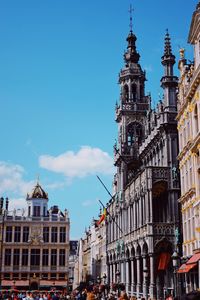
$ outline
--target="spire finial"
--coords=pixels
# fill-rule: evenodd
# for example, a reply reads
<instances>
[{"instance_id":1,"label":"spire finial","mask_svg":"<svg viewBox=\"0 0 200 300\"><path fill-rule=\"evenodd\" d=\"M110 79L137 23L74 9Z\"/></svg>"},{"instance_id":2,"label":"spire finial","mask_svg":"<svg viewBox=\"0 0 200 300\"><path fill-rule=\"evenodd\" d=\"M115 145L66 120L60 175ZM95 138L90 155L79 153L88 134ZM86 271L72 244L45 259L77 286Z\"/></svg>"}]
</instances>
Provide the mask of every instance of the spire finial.
<instances>
[{"instance_id":1,"label":"spire finial","mask_svg":"<svg viewBox=\"0 0 200 300\"><path fill-rule=\"evenodd\" d=\"M166 29L165 42L164 55L169 56L167 55L172 55L171 48L171 44L170 37L168 29Z\"/></svg>"},{"instance_id":2,"label":"spire finial","mask_svg":"<svg viewBox=\"0 0 200 300\"><path fill-rule=\"evenodd\" d=\"M40 178L40 174L38 172L37 176L37 180L36 181L38 186L39 184Z\"/></svg>"},{"instance_id":3,"label":"spire finial","mask_svg":"<svg viewBox=\"0 0 200 300\"><path fill-rule=\"evenodd\" d=\"M129 24L130 28L130 32L132 32L133 26L132 21L133 17L132 19L132 14L134 10L132 7L131 3L130 5L129 11L130 17L130 26Z\"/></svg>"}]
</instances>

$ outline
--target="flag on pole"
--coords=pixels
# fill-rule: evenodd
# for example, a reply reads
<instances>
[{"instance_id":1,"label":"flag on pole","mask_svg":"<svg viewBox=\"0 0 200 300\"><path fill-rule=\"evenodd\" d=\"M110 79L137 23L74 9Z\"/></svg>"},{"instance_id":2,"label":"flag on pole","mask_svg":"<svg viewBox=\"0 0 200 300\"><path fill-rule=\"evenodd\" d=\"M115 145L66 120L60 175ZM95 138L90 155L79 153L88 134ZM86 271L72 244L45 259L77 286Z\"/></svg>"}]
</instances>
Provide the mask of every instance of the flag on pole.
<instances>
[{"instance_id":1,"label":"flag on pole","mask_svg":"<svg viewBox=\"0 0 200 300\"><path fill-rule=\"evenodd\" d=\"M98 227L103 221L106 217L106 207L105 209L104 207L103 212L100 218L97 222Z\"/></svg>"}]
</instances>

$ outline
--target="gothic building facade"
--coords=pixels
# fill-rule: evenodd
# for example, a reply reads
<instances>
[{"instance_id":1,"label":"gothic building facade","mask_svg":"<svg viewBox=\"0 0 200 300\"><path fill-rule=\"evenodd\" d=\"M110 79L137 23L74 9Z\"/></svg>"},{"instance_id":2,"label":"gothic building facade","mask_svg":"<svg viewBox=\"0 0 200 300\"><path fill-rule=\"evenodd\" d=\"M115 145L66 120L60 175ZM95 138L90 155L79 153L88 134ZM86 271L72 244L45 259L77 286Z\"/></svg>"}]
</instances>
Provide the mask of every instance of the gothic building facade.
<instances>
[{"instance_id":1,"label":"gothic building facade","mask_svg":"<svg viewBox=\"0 0 200 300\"><path fill-rule=\"evenodd\" d=\"M124 57L125 64L119 75L120 95L120 100L116 107L116 121L118 125L118 140L114 147L114 158L117 171L114 177L114 195L107 205L107 250L108 280L110 284L123 283L128 294L161 299L167 292L174 292L172 254L179 251L180 222L178 208L178 200L180 193L179 178L177 164L178 147L177 126L176 118L177 114L177 102L176 98L178 79L173 72L173 67L175 63L175 57L172 52L169 32L166 33L164 51L162 58L162 64L164 68L164 73L161 79L161 85L164 92L163 99L159 101L156 109L151 109L151 97L145 94L145 87L146 75L139 62L140 56L136 48L136 37L131 28L127 41L128 45Z\"/></svg>"},{"instance_id":2,"label":"gothic building facade","mask_svg":"<svg viewBox=\"0 0 200 300\"><path fill-rule=\"evenodd\" d=\"M0 199L0 246L0 270L1 288L6 289L15 288L23 290L32 290L45 289L49 290L52 288L61 289L66 288L68 281L69 247L69 233L70 225L68 212L66 209L63 213L56 205L48 209L48 194L44 191L38 182L31 193L27 194L27 215L25 209L9 211L9 202L7 198L5 204L3 198Z\"/></svg>"}]
</instances>

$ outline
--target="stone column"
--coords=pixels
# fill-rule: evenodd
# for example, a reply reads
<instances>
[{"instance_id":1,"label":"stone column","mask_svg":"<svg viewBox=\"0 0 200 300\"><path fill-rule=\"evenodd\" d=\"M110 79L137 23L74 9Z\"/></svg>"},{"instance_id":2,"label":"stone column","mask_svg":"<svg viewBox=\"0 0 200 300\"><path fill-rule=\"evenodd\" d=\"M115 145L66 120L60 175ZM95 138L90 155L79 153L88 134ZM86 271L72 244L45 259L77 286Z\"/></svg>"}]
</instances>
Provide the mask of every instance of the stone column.
<instances>
[{"instance_id":1,"label":"stone column","mask_svg":"<svg viewBox=\"0 0 200 300\"><path fill-rule=\"evenodd\" d=\"M117 268L116 267L117 265L114 261L113 265L113 269L112 272L113 270L112 277L113 283L116 283L116 274L115 276Z\"/></svg>"},{"instance_id":2,"label":"stone column","mask_svg":"<svg viewBox=\"0 0 200 300\"><path fill-rule=\"evenodd\" d=\"M150 255L149 253L150 259L150 296L152 299L156 299L156 291L155 276L155 269L154 264L155 264L154 262L155 258L154 260L154 255L152 252Z\"/></svg>"},{"instance_id":3,"label":"stone column","mask_svg":"<svg viewBox=\"0 0 200 300\"><path fill-rule=\"evenodd\" d=\"M135 231L136 227L136 203L134 200L133 207L133 228Z\"/></svg>"},{"instance_id":4,"label":"stone column","mask_svg":"<svg viewBox=\"0 0 200 300\"><path fill-rule=\"evenodd\" d=\"M109 272L108 277L108 281L111 285L112 283L112 263L109 263L108 266Z\"/></svg>"},{"instance_id":5,"label":"stone column","mask_svg":"<svg viewBox=\"0 0 200 300\"><path fill-rule=\"evenodd\" d=\"M141 291L141 277L140 262L140 256L136 256L137 271L137 297L139 297L140 289Z\"/></svg>"},{"instance_id":6,"label":"stone column","mask_svg":"<svg viewBox=\"0 0 200 300\"><path fill-rule=\"evenodd\" d=\"M129 280L130 280L129 277L129 260L127 259L125 263L126 265L126 290L127 294L129 291L129 285L130 287Z\"/></svg>"},{"instance_id":7,"label":"stone column","mask_svg":"<svg viewBox=\"0 0 200 300\"><path fill-rule=\"evenodd\" d=\"M134 258L131 258L131 294L132 296L136 289L136 281L134 269L134 261L135 263Z\"/></svg>"},{"instance_id":8,"label":"stone column","mask_svg":"<svg viewBox=\"0 0 200 300\"><path fill-rule=\"evenodd\" d=\"M149 220L151 224L153 221L153 204L152 193L152 189L149 189L148 196L149 194Z\"/></svg>"},{"instance_id":9,"label":"stone column","mask_svg":"<svg viewBox=\"0 0 200 300\"><path fill-rule=\"evenodd\" d=\"M144 201L145 209L145 214L146 222L149 223L149 209L150 211L149 204L149 196L148 198L149 194L150 193L145 193L145 203Z\"/></svg>"},{"instance_id":10,"label":"stone column","mask_svg":"<svg viewBox=\"0 0 200 300\"><path fill-rule=\"evenodd\" d=\"M141 256L143 257L143 297L144 295L145 299L148 294L147 278L147 273L146 275L147 271L147 256ZM144 271L145 269L146 271L145 273Z\"/></svg>"}]
</instances>

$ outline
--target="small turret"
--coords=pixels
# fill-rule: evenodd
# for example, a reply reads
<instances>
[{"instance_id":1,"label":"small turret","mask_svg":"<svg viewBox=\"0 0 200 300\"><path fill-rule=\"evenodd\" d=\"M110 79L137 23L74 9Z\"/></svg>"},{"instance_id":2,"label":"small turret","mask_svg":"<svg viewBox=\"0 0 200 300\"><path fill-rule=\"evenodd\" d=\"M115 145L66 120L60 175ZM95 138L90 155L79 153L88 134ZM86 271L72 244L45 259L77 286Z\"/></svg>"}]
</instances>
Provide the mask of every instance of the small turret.
<instances>
[{"instance_id":1,"label":"small turret","mask_svg":"<svg viewBox=\"0 0 200 300\"><path fill-rule=\"evenodd\" d=\"M162 63L165 69L165 76L173 76L173 66L175 63L175 57L172 53L171 46L170 35L169 37L168 29L165 36L165 37L164 55L162 57Z\"/></svg>"},{"instance_id":2,"label":"small turret","mask_svg":"<svg viewBox=\"0 0 200 300\"><path fill-rule=\"evenodd\" d=\"M175 57L172 52L171 45L170 36L167 29L167 31L165 37L164 54L161 58L162 60L162 64L164 67L164 75L161 79L161 85L164 90L164 110L172 111L176 111L177 110L176 91L178 84L178 77L173 75L173 67L175 63Z\"/></svg>"}]
</instances>

